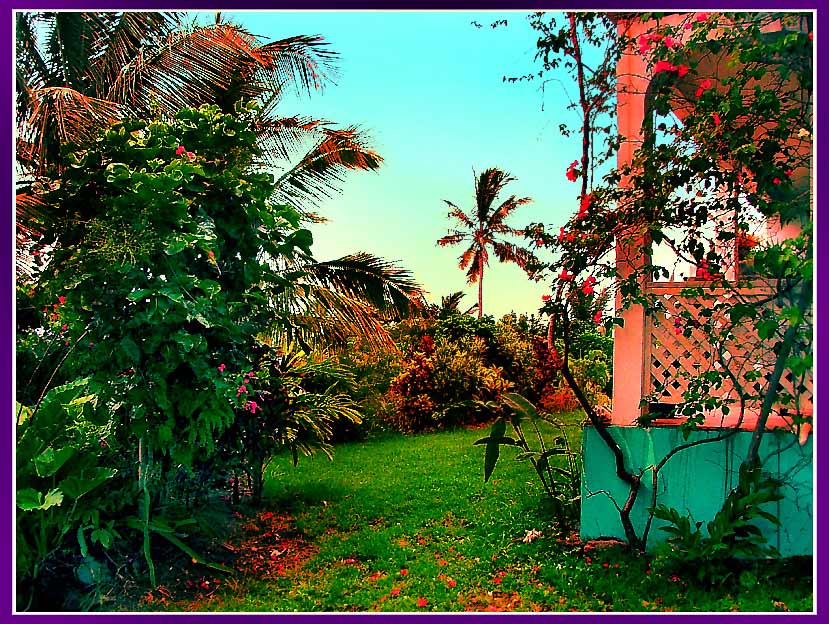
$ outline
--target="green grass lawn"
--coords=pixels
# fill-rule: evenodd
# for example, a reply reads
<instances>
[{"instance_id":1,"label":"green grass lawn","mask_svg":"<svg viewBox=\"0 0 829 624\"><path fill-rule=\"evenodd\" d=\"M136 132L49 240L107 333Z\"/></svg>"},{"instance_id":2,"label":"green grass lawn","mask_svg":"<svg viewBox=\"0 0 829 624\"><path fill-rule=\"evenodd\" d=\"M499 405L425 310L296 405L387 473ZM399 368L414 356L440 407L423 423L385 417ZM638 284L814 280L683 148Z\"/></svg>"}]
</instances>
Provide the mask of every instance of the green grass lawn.
<instances>
[{"instance_id":1,"label":"green grass lawn","mask_svg":"<svg viewBox=\"0 0 829 624\"><path fill-rule=\"evenodd\" d=\"M448 612L500 610L515 611L743 611L812 610L811 581L788 564L776 563L755 574L758 583L745 587L736 582L719 590L705 590L682 578L666 576L650 570L649 559L612 551L584 553L583 544L556 529L542 489L528 463L515 461L513 448L505 450L489 484L483 482L483 446L472 446L488 429L478 429L409 436L394 435L367 442L338 445L332 462L324 457L302 458L296 468L288 457L276 458L271 467L264 508L239 521L248 528L242 554L260 562L257 574L238 574L187 600L169 600L163 606L166 610L322 612L363 611L413 612L430 611ZM528 530L539 530L543 536L525 544L523 540ZM573 415L571 431L578 432L578 417ZM144 603L141 609L159 609L162 605ZM272 515L282 523L274 530Z\"/></svg>"}]
</instances>

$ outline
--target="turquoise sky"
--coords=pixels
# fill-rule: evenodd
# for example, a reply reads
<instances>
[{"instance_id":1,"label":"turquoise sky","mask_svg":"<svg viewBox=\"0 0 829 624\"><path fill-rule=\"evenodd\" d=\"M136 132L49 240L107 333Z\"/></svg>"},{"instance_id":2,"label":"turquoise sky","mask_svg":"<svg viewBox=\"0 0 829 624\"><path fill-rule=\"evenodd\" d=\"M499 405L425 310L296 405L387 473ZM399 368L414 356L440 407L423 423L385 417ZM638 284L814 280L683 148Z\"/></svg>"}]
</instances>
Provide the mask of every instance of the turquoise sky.
<instances>
[{"instance_id":1,"label":"turquoise sky","mask_svg":"<svg viewBox=\"0 0 829 624\"><path fill-rule=\"evenodd\" d=\"M468 293L463 303L471 305L477 300L477 286L467 286L464 272L456 266L461 247L439 248L435 242L450 226L444 198L466 209L473 203L473 168L479 172L493 165L510 172L518 179L506 188L509 193L533 198L533 203L518 209L509 223L517 228L535 220L559 226L576 210L577 184L565 180L565 169L579 154L577 141L560 137L558 124L578 122L576 114L565 109L564 83L549 81L542 94L540 81L509 84L501 77L526 74L539 68L534 62L536 36L523 12L232 12L226 15L267 41L299 34L322 35L339 55L339 81L309 98L286 98L279 111L285 115L304 114L333 121L342 126L356 124L368 132L385 163L376 173L355 172L348 177L341 195L321 205L320 213L330 222L314 228L316 257L325 260L360 250L375 254L408 268L425 289L431 302L458 289ZM516 265L501 265L493 260L484 278L484 312L498 317L508 312L531 313L537 311L550 283L531 283ZM508 26L492 29L489 24L498 19L508 19ZM480 30L471 24L473 20L485 25Z\"/></svg>"}]
</instances>

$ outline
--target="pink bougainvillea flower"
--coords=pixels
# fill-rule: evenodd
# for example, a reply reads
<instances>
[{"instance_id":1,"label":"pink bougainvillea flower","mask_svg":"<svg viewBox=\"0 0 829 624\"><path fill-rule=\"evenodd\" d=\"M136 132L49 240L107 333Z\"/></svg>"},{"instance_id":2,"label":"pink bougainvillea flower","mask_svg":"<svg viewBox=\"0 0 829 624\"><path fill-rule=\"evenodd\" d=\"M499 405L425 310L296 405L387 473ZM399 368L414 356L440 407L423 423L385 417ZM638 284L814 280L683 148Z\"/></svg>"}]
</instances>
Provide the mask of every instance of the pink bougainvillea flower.
<instances>
[{"instance_id":1,"label":"pink bougainvillea flower","mask_svg":"<svg viewBox=\"0 0 829 624\"><path fill-rule=\"evenodd\" d=\"M602 320L602 313L603 312L599 311L594 315L593 319L596 324L600 324Z\"/></svg>"},{"instance_id":2,"label":"pink bougainvillea flower","mask_svg":"<svg viewBox=\"0 0 829 624\"><path fill-rule=\"evenodd\" d=\"M401 569L399 573L401 576L405 576L408 575L408 569L404 569Z\"/></svg>"},{"instance_id":3,"label":"pink bougainvillea flower","mask_svg":"<svg viewBox=\"0 0 829 624\"><path fill-rule=\"evenodd\" d=\"M672 49L680 45L679 41L670 36L666 36L664 39L664 43L668 48Z\"/></svg>"},{"instance_id":4,"label":"pink bougainvillea flower","mask_svg":"<svg viewBox=\"0 0 829 624\"><path fill-rule=\"evenodd\" d=\"M417 601L417 606L421 608L427 606L428 604L428 600L422 597L419 597Z\"/></svg>"},{"instance_id":5,"label":"pink bougainvillea flower","mask_svg":"<svg viewBox=\"0 0 829 624\"><path fill-rule=\"evenodd\" d=\"M785 170L785 175L790 178L792 177L793 173L793 171L791 170L787 170L786 172Z\"/></svg>"},{"instance_id":6,"label":"pink bougainvillea flower","mask_svg":"<svg viewBox=\"0 0 829 624\"><path fill-rule=\"evenodd\" d=\"M247 391L247 389L245 385L241 385L237 390L237 396L241 395L242 393L246 393Z\"/></svg>"},{"instance_id":7,"label":"pink bougainvillea flower","mask_svg":"<svg viewBox=\"0 0 829 624\"><path fill-rule=\"evenodd\" d=\"M258 404L254 401L249 401L244 408L252 413L255 413L258 408Z\"/></svg>"},{"instance_id":8,"label":"pink bougainvillea flower","mask_svg":"<svg viewBox=\"0 0 829 624\"><path fill-rule=\"evenodd\" d=\"M186 154L188 158L188 159L192 160L195 158L195 154L192 152L188 151Z\"/></svg>"},{"instance_id":9,"label":"pink bougainvillea flower","mask_svg":"<svg viewBox=\"0 0 829 624\"><path fill-rule=\"evenodd\" d=\"M175 152L176 156L180 156L186 152L186 148L182 145L179 145Z\"/></svg>"},{"instance_id":10,"label":"pink bougainvillea flower","mask_svg":"<svg viewBox=\"0 0 829 624\"><path fill-rule=\"evenodd\" d=\"M398 596L400 593L400 589L398 588L392 588L390 591L390 595L394 596Z\"/></svg>"},{"instance_id":11,"label":"pink bougainvillea flower","mask_svg":"<svg viewBox=\"0 0 829 624\"><path fill-rule=\"evenodd\" d=\"M719 126L721 122L720 118L718 114L719 113L714 112L712 115L712 118L715 126Z\"/></svg>"},{"instance_id":12,"label":"pink bougainvillea flower","mask_svg":"<svg viewBox=\"0 0 829 624\"><path fill-rule=\"evenodd\" d=\"M215 259L215 255L213 251L211 250L209 251L208 252L208 256L211 260Z\"/></svg>"},{"instance_id":13,"label":"pink bougainvillea flower","mask_svg":"<svg viewBox=\"0 0 829 624\"><path fill-rule=\"evenodd\" d=\"M566 178L570 181L577 181L578 175L575 170L575 169L578 164L578 160L574 160L569 166L566 172Z\"/></svg>"},{"instance_id":14,"label":"pink bougainvillea flower","mask_svg":"<svg viewBox=\"0 0 829 624\"><path fill-rule=\"evenodd\" d=\"M709 17L709 13L705 12L695 13L695 21L698 22L702 22L707 21Z\"/></svg>"},{"instance_id":15,"label":"pink bougainvillea flower","mask_svg":"<svg viewBox=\"0 0 829 624\"><path fill-rule=\"evenodd\" d=\"M569 273L566 269L563 269L561 273L559 274L559 278L563 280L568 280L573 279L574 275Z\"/></svg>"},{"instance_id":16,"label":"pink bougainvillea flower","mask_svg":"<svg viewBox=\"0 0 829 624\"><path fill-rule=\"evenodd\" d=\"M221 363L217 368L217 369L220 373L224 371L226 367L224 363Z\"/></svg>"},{"instance_id":17,"label":"pink bougainvillea flower","mask_svg":"<svg viewBox=\"0 0 829 624\"><path fill-rule=\"evenodd\" d=\"M638 41L639 47L639 51L641 55L646 55L650 50L650 39L644 34L639 37Z\"/></svg>"},{"instance_id":18,"label":"pink bougainvillea flower","mask_svg":"<svg viewBox=\"0 0 829 624\"><path fill-rule=\"evenodd\" d=\"M663 71L676 71L677 67L671 63L664 60L660 60L654 65L653 72L654 74L659 73Z\"/></svg>"},{"instance_id":19,"label":"pink bougainvillea flower","mask_svg":"<svg viewBox=\"0 0 829 624\"><path fill-rule=\"evenodd\" d=\"M683 333L683 331L682 327L677 326L674 330L676 335L679 335Z\"/></svg>"},{"instance_id":20,"label":"pink bougainvillea flower","mask_svg":"<svg viewBox=\"0 0 829 624\"><path fill-rule=\"evenodd\" d=\"M67 324L63 324L61 328L62 331L64 331L68 329L68 325Z\"/></svg>"},{"instance_id":21,"label":"pink bougainvillea flower","mask_svg":"<svg viewBox=\"0 0 829 624\"><path fill-rule=\"evenodd\" d=\"M680 64L677 68L677 73L679 77L683 77L684 76L689 72L690 68L684 64Z\"/></svg>"},{"instance_id":22,"label":"pink bougainvillea flower","mask_svg":"<svg viewBox=\"0 0 829 624\"><path fill-rule=\"evenodd\" d=\"M690 30L692 27L693 29L693 24L689 22L686 22L683 27L686 30Z\"/></svg>"},{"instance_id":23,"label":"pink bougainvillea flower","mask_svg":"<svg viewBox=\"0 0 829 624\"><path fill-rule=\"evenodd\" d=\"M591 565L592 561L591 557L587 556L586 558L585 556L585 562L587 565Z\"/></svg>"}]
</instances>

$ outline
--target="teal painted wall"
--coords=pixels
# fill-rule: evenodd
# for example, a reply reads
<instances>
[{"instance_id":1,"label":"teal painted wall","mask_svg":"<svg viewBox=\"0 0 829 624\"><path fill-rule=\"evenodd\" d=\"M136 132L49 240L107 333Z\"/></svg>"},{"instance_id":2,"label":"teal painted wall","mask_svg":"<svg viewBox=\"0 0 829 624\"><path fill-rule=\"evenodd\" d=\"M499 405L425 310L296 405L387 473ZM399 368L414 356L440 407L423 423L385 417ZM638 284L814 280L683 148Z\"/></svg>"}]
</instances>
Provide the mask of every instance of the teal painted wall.
<instances>
[{"instance_id":1,"label":"teal painted wall","mask_svg":"<svg viewBox=\"0 0 829 624\"><path fill-rule=\"evenodd\" d=\"M752 432L740 431L723 441L702 444L679 452L660 469L656 501L691 514L695 521L709 522L720 508L728 492L737 485L739 464L747 453ZM768 510L781 520L780 528L762 519L757 522L770 544L777 547L782 556L813 555L813 483L812 436L802 447L790 433L772 431L764 435L760 453L766 471L783 481L784 499L768 506ZM625 538L615 503L622 507L630 489L616 477L613 455L591 425L583 429L583 454L581 536L584 540L605 537ZM608 430L622 448L627 465L636 473L659 462L672 448L686 442L678 427L645 428L612 427ZM640 536L646 523L653 492L652 474L650 469L643 474L641 490L630 516ZM657 529L662 523L655 519L648 535L648 551L666 538L668 533ZM692 433L687 441L716 436L716 431L698 431Z\"/></svg>"}]
</instances>

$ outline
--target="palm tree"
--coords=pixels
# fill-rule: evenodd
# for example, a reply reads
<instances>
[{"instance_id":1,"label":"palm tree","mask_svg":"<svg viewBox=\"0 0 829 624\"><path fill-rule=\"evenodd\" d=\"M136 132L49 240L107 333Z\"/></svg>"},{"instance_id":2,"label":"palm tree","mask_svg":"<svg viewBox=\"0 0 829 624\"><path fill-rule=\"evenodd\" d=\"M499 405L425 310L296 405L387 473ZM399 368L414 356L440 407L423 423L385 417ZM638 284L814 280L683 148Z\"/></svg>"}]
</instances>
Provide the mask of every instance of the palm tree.
<instances>
[{"instance_id":1,"label":"palm tree","mask_svg":"<svg viewBox=\"0 0 829 624\"><path fill-rule=\"evenodd\" d=\"M333 63L336 57L321 37L301 35L263 44L238 26L223 22L218 13L214 25L184 26L182 13L19 12L16 19L17 167L20 180L17 210L19 236L36 235L43 215L32 209L31 186L38 176L58 166L61 147L68 143L81 144L93 140L100 128L125 117L169 116L184 107L216 102L225 112L232 112L238 101L254 99L261 105L257 128L263 153L261 165L277 171L278 185L274 201L292 204L310 216L319 196L331 196L339 187L347 170L375 170L383 159L366 145L364 136L356 127L338 128L328 122L301 116L283 116L275 112L282 95L290 88L309 94L331 82L335 76Z\"/></svg>"},{"instance_id":2,"label":"palm tree","mask_svg":"<svg viewBox=\"0 0 829 624\"><path fill-rule=\"evenodd\" d=\"M517 236L524 235L522 231L506 225L505 220L518 207L532 201L529 197L517 198L513 195L494 208L494 203L505 186L516 179L509 174L496 168L488 168L479 177L475 176L475 212L469 215L449 200L443 200L450 208L448 215L459 223L459 228L451 230L449 234L437 240L437 244L441 246L453 245L469 242L469 245L459 258L459 267L467 272L468 283L478 283L478 319L483 315L483 281L484 269L489 263L489 248L493 250L498 260L502 262L513 262L532 275L532 267L538 261L529 250L496 236Z\"/></svg>"},{"instance_id":3,"label":"palm tree","mask_svg":"<svg viewBox=\"0 0 829 624\"><path fill-rule=\"evenodd\" d=\"M334 80L336 55L321 37L300 35L265 44L239 27L225 22L217 12L215 24L186 26L180 13L19 12L16 19L17 121L17 166L19 177L17 200L18 276L33 277L36 270L27 251L51 216L37 197L37 178L60 168L60 149L68 143L81 144L93 140L101 127L126 117L171 116L184 107L215 102L224 112L232 112L239 101L254 99L260 104L256 127L262 155L258 165L278 172L274 202L294 205L311 220L323 220L312 213L320 196L332 196L349 170L375 170L383 159L366 145L364 136L356 127L338 128L328 122L301 116L280 116L276 110L282 96L290 88L309 95ZM418 306L423 294L407 272L368 254L356 254L324 263L313 261L300 268L307 275L302 291L294 291L295 300L282 303L297 313L297 321L307 321L306 330L297 335L338 338L359 332L380 344L390 341L382 323L386 316L403 316Z\"/></svg>"}]
</instances>

